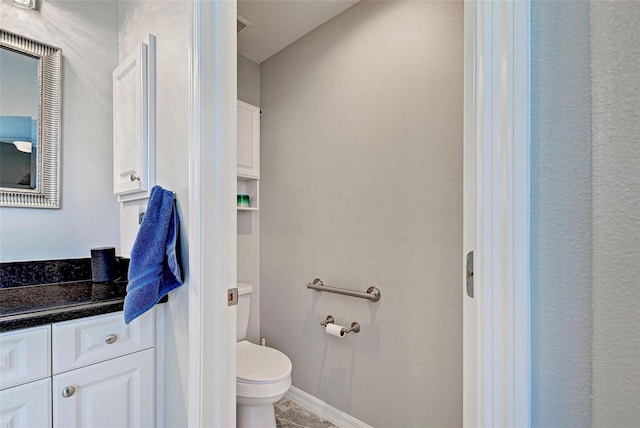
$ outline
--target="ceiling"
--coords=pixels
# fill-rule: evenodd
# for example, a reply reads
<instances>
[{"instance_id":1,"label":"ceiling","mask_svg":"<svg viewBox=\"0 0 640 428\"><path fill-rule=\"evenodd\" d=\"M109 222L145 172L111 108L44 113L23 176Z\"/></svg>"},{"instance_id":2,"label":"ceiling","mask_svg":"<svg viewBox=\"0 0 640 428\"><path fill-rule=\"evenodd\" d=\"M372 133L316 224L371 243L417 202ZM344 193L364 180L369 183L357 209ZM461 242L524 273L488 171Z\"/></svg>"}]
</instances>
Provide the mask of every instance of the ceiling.
<instances>
[{"instance_id":1,"label":"ceiling","mask_svg":"<svg viewBox=\"0 0 640 428\"><path fill-rule=\"evenodd\" d=\"M238 52L256 63L260 63L322 24L357 3L360 0L238 0L238 14L252 23L238 33Z\"/></svg>"}]
</instances>

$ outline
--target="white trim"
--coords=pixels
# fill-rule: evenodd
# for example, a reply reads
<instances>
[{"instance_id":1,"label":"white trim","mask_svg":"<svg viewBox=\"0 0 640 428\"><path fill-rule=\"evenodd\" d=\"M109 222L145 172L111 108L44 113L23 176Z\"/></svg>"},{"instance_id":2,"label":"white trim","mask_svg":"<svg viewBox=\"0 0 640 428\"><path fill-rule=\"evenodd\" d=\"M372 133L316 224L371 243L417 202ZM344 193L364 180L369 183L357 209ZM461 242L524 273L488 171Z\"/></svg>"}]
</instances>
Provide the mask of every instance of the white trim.
<instances>
[{"instance_id":1,"label":"white trim","mask_svg":"<svg viewBox=\"0 0 640 428\"><path fill-rule=\"evenodd\" d=\"M227 306L227 289L236 287L236 209L235 205L236 181L236 105L237 101L236 2L207 2L189 0L190 28L190 134L189 219L189 264L187 279L189 287L189 364L188 395L188 426L193 428L206 426L225 427L235 426L236 350L236 306Z\"/></svg>"},{"instance_id":2,"label":"white trim","mask_svg":"<svg viewBox=\"0 0 640 428\"><path fill-rule=\"evenodd\" d=\"M463 190L463 252L461 256L463 261L461 278L463 298L463 427L477 427L478 410L477 405L478 370L477 363L477 309L476 300L467 296L466 285L466 264L467 254L476 249L475 236L475 160L476 143L475 139L476 123L476 106L475 102L476 88L476 14L477 4L473 2L466 2L464 8L464 101Z\"/></svg>"},{"instance_id":3,"label":"white trim","mask_svg":"<svg viewBox=\"0 0 640 428\"><path fill-rule=\"evenodd\" d=\"M321 418L341 428L371 428L371 426L335 408L315 397L295 387L291 387L286 396L288 399L312 412Z\"/></svg>"},{"instance_id":4,"label":"white trim","mask_svg":"<svg viewBox=\"0 0 640 428\"><path fill-rule=\"evenodd\" d=\"M530 197L530 81L531 59L530 39L530 1L521 1L514 4L513 18L514 22L514 41L513 52L514 82L513 95L514 99L513 128L514 149L513 156L513 173L514 191L513 198L514 236L514 313L515 335L513 341L515 374L516 378L514 389L514 416L515 426L522 427L531 426L531 374L530 321L531 316L530 297L530 280L531 276L530 263L530 214L531 210Z\"/></svg>"},{"instance_id":5,"label":"white trim","mask_svg":"<svg viewBox=\"0 0 640 428\"><path fill-rule=\"evenodd\" d=\"M200 153L203 139L201 129L201 112L202 96L199 84L200 78L200 26L199 15L200 2L193 0L189 2L190 33L189 66L190 79L189 110L190 125L189 146L190 153L189 160L190 173L189 180L189 248L188 275L187 280L189 288L189 333L188 398L188 427L201 427L203 401L202 392L202 326L200 322L203 307L202 303L203 285L202 229L201 174L201 160Z\"/></svg>"},{"instance_id":6,"label":"white trim","mask_svg":"<svg viewBox=\"0 0 640 428\"><path fill-rule=\"evenodd\" d=\"M465 138L473 138L476 147L475 166L475 230L476 256L475 271L477 323L477 421L465 420L465 426L530 426L529 240L529 19L530 1L478 2L475 8L475 42L474 75L475 87L473 103L475 132Z\"/></svg>"},{"instance_id":7,"label":"white trim","mask_svg":"<svg viewBox=\"0 0 640 428\"><path fill-rule=\"evenodd\" d=\"M155 306L155 349L156 391L155 403L156 417L156 427L161 428L165 427L165 405L164 407L165 400L164 395L165 390L166 348L165 332L166 318L166 304L160 304Z\"/></svg>"}]
</instances>

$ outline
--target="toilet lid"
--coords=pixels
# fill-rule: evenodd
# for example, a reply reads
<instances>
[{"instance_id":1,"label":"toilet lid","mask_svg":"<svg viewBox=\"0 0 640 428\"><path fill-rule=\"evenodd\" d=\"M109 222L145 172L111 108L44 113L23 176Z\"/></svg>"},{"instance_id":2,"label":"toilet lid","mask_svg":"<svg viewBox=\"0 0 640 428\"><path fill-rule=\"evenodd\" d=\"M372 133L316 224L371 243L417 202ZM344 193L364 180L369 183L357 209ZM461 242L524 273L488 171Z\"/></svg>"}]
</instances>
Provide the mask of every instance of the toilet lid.
<instances>
[{"instance_id":1,"label":"toilet lid","mask_svg":"<svg viewBox=\"0 0 640 428\"><path fill-rule=\"evenodd\" d=\"M288 357L278 350L264 346L256 345L245 340L236 344L237 364L237 379L245 382L260 383L276 382L287 377L291 374L292 364Z\"/></svg>"}]
</instances>

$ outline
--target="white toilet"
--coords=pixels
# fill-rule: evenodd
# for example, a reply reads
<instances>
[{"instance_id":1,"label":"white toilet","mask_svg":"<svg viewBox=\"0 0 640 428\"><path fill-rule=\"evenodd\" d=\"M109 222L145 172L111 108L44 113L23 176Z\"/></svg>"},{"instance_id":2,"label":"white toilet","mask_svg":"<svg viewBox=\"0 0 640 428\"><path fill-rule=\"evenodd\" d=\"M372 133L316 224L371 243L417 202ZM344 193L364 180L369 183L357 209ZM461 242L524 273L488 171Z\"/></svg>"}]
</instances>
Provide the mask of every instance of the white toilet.
<instances>
[{"instance_id":1,"label":"white toilet","mask_svg":"<svg viewBox=\"0 0 640 428\"><path fill-rule=\"evenodd\" d=\"M283 353L275 349L251 343L246 340L250 307L250 298L253 288L250 284L238 283L237 330L237 342L236 346L237 362L236 390L237 400L237 428L276 427L274 408L273 404L285 396L291 385L291 376L292 364L289 358Z\"/></svg>"}]
</instances>

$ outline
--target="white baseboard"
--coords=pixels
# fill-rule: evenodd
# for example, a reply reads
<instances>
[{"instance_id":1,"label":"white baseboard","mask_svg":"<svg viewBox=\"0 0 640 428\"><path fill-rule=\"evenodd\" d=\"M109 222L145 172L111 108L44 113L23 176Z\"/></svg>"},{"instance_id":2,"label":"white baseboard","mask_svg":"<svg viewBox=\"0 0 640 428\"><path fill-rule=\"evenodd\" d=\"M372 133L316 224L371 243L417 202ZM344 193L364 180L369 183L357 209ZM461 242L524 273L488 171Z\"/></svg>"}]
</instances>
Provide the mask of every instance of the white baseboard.
<instances>
[{"instance_id":1,"label":"white baseboard","mask_svg":"<svg viewBox=\"0 0 640 428\"><path fill-rule=\"evenodd\" d=\"M317 415L323 419L341 428L372 428L371 426L331 406L317 398L297 388L292 386L286 396L291 401L303 407Z\"/></svg>"}]
</instances>

